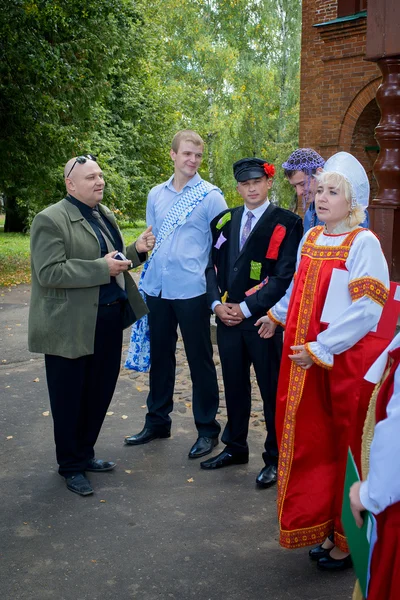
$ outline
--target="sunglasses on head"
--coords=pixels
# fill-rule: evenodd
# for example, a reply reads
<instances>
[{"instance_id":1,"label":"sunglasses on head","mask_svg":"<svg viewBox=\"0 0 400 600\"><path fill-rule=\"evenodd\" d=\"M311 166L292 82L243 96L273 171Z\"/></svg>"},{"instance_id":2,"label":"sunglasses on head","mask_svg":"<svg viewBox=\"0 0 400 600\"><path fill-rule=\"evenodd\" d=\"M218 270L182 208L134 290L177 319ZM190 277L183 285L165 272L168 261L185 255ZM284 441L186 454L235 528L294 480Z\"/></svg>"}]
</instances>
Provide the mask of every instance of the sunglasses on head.
<instances>
[{"instance_id":1,"label":"sunglasses on head","mask_svg":"<svg viewBox=\"0 0 400 600\"><path fill-rule=\"evenodd\" d=\"M78 156L74 162L71 168L66 177L67 178L69 177L76 164L76 163L83 164L87 162L87 160L91 160L97 162L97 157L91 154L86 155Z\"/></svg>"}]
</instances>

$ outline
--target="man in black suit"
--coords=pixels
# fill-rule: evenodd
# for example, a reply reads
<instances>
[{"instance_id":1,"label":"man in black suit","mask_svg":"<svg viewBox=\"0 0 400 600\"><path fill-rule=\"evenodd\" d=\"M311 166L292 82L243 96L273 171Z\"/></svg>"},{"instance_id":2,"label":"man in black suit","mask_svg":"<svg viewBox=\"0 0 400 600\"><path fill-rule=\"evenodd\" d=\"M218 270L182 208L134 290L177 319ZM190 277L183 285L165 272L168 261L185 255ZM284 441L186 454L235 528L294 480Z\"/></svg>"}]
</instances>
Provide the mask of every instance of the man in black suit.
<instances>
[{"instance_id":1,"label":"man in black suit","mask_svg":"<svg viewBox=\"0 0 400 600\"><path fill-rule=\"evenodd\" d=\"M222 439L227 447L220 454L201 463L202 469L218 469L229 465L247 463L249 452L247 442L248 427L251 409L250 365L253 364L263 401L267 433L263 457L265 465L256 479L257 485L264 488L274 484L277 479L278 452L275 429L275 401L282 347L282 329L270 339L261 339L254 325L257 319L268 311L285 293L292 279L295 269L297 249L302 236L303 229L300 217L269 202L268 195L275 171L274 166L259 158L244 158L233 165L234 175L237 181L237 189L244 201L244 206L224 211L211 222L213 241L209 264L206 272L208 301L217 317L217 338L223 374L228 420Z\"/></svg>"}]
</instances>

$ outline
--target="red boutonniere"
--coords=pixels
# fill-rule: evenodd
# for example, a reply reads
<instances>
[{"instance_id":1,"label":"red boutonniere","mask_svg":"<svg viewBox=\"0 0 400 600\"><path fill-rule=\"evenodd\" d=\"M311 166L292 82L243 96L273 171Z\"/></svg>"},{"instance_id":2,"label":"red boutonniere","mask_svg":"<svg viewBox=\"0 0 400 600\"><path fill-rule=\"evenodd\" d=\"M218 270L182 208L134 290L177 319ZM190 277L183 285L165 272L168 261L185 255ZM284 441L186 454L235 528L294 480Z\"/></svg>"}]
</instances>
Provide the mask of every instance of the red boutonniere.
<instances>
[{"instance_id":1,"label":"red boutonniere","mask_svg":"<svg viewBox=\"0 0 400 600\"><path fill-rule=\"evenodd\" d=\"M275 174L275 168L273 164L265 163L264 163L263 167L266 174L269 178L272 178Z\"/></svg>"}]
</instances>

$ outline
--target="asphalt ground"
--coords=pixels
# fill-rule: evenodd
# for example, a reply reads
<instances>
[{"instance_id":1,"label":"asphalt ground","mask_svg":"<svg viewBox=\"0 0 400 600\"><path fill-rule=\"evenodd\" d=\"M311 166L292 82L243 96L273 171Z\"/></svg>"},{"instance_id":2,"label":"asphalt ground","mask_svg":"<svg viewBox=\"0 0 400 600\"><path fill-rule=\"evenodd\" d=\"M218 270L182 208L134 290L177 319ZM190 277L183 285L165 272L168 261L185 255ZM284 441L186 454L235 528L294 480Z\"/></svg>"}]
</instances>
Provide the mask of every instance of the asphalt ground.
<instances>
[{"instance_id":1,"label":"asphalt ground","mask_svg":"<svg viewBox=\"0 0 400 600\"><path fill-rule=\"evenodd\" d=\"M27 285L10 289L0 289L0 382L1 404L0 427L0 600L115 600L119 599L164 600L286 600L350 600L354 581L352 570L334 574L320 573L307 556L307 549L289 551L279 547L276 513L276 489L257 490L254 480L261 466L264 434L259 398L255 393L249 438L250 460L248 465L234 466L214 472L201 471L198 461L190 461L186 456L196 437L191 411L189 376L182 346L178 348L177 390L171 438L136 447L123 446L123 438L142 429L147 391L147 378L122 369L115 394L96 447L96 457L117 461L114 472L89 475L96 493L84 498L67 491L64 480L57 474L52 429L42 356L30 354L27 349L27 322L30 289ZM221 425L226 421L221 387Z\"/></svg>"}]
</instances>

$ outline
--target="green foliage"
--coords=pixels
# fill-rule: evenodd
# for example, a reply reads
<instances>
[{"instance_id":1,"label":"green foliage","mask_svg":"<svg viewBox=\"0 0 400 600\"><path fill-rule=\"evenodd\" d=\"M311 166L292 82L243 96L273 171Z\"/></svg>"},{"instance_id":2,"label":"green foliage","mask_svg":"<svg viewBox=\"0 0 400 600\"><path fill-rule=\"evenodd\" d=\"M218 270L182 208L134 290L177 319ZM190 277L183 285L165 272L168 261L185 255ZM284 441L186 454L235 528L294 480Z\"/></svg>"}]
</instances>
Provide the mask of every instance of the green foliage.
<instances>
[{"instance_id":1,"label":"green foliage","mask_svg":"<svg viewBox=\"0 0 400 600\"><path fill-rule=\"evenodd\" d=\"M260 156L277 165L277 174L272 195L274 200L285 206L291 205L292 193L283 180L283 175L279 166L298 144L298 115L301 0L171 0L167 0L166 27L169 33L169 60L165 80L177 100L175 104L180 126L196 128L208 142L207 154L203 169L210 179L222 188L230 206L239 201L232 175L232 163L245 156Z\"/></svg>"},{"instance_id":2,"label":"green foliage","mask_svg":"<svg viewBox=\"0 0 400 600\"><path fill-rule=\"evenodd\" d=\"M4 222L4 215L0 215L0 287L4 286L8 287L12 285L16 285L22 283L29 283L31 279L30 274L30 257L29 236L24 234L12 233L7 234L3 232Z\"/></svg>"},{"instance_id":3,"label":"green foliage","mask_svg":"<svg viewBox=\"0 0 400 600\"><path fill-rule=\"evenodd\" d=\"M298 118L301 0L140 0L85 0L84 4L71 0L0 0L0 191L19 202L29 219L41 208L60 199L64 192L61 168L71 156L90 152L98 156L107 182L105 200L116 213L134 220L143 216L147 193L152 186L169 177L172 168L168 152L172 135L180 128L195 128L208 143L201 173L222 188L230 205L239 201L232 174L232 162L246 156L260 155L278 166L272 198L287 207L293 195L284 182L280 164L298 144Z\"/></svg>"},{"instance_id":4,"label":"green foliage","mask_svg":"<svg viewBox=\"0 0 400 600\"><path fill-rule=\"evenodd\" d=\"M155 47L159 42L145 20L146 6L126 0L87 0L83 3L57 0L0 0L0 188L7 196L16 197L33 212L59 199L63 193L62 166L71 156L89 152L98 154L109 178L108 200L112 204L120 202L121 208L143 206L145 198L145 189L151 180L157 179L157 168L143 169L148 154L155 144L143 141L147 127L153 127L153 137L157 139L157 127L163 128L167 110L163 111L159 122L154 118L162 104L156 93L151 96Z\"/></svg>"}]
</instances>

